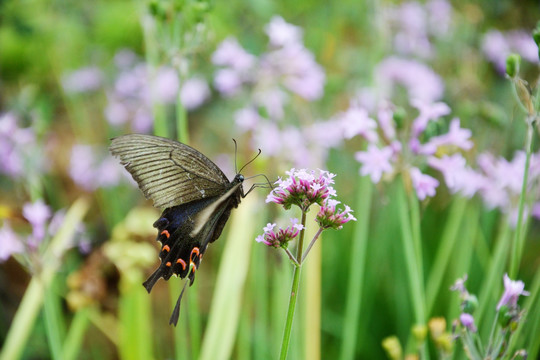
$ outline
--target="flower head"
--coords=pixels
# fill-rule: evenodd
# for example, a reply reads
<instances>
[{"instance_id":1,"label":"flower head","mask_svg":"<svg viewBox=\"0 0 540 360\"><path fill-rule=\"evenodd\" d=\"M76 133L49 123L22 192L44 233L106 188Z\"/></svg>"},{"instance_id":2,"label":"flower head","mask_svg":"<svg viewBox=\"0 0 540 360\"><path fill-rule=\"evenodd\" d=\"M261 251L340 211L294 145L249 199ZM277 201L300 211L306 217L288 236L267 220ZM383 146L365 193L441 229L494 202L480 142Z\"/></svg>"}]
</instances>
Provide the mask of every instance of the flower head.
<instances>
[{"instance_id":1,"label":"flower head","mask_svg":"<svg viewBox=\"0 0 540 360\"><path fill-rule=\"evenodd\" d=\"M285 179L279 179L276 183L278 186L271 191L265 202L274 202L278 204L283 205L285 209L290 209L291 205L296 205L300 207L305 211L314 203L322 205L324 200L331 196L335 196L335 191L331 185L334 181L335 174L330 173L327 171L319 170L318 174L314 171L309 171L305 169L296 170L294 168L285 173L290 176Z\"/></svg>"},{"instance_id":2,"label":"flower head","mask_svg":"<svg viewBox=\"0 0 540 360\"><path fill-rule=\"evenodd\" d=\"M336 206L341 203L334 199L328 198L323 204L320 209L316 217L316 220L319 224L322 229L341 229L342 225L350 221L356 221L357 219L352 215L352 211L350 207L344 204L344 210L336 209Z\"/></svg>"},{"instance_id":3,"label":"flower head","mask_svg":"<svg viewBox=\"0 0 540 360\"><path fill-rule=\"evenodd\" d=\"M14 232L6 220L3 225L0 229L0 262L6 261L12 254L23 252L24 248L20 238Z\"/></svg>"},{"instance_id":4,"label":"flower head","mask_svg":"<svg viewBox=\"0 0 540 360\"><path fill-rule=\"evenodd\" d=\"M302 224L298 224L298 219L294 218L291 218L292 225L284 229L280 227L277 231L273 231L277 224L268 223L266 227L263 228L264 233L263 235L259 235L256 239L257 242L262 242L268 246L278 248L283 247L287 247L288 242L292 240L297 237L300 231L304 228Z\"/></svg>"},{"instance_id":5,"label":"flower head","mask_svg":"<svg viewBox=\"0 0 540 360\"><path fill-rule=\"evenodd\" d=\"M419 200L424 200L427 196L431 197L435 195L439 182L438 180L428 175L424 174L417 168L413 167L410 171L412 182L417 194Z\"/></svg>"},{"instance_id":6,"label":"flower head","mask_svg":"<svg viewBox=\"0 0 540 360\"><path fill-rule=\"evenodd\" d=\"M471 314L467 313L462 313L460 316L460 321L462 325L472 332L476 332L478 330L477 329L474 323L474 318Z\"/></svg>"},{"instance_id":7,"label":"flower head","mask_svg":"<svg viewBox=\"0 0 540 360\"><path fill-rule=\"evenodd\" d=\"M48 206L41 199L33 203L28 203L24 205L23 210L23 215L29 222L32 226L33 230L32 236L29 240L29 245L35 246L41 242L45 238L46 232L46 226L52 214L50 207Z\"/></svg>"},{"instance_id":8,"label":"flower head","mask_svg":"<svg viewBox=\"0 0 540 360\"><path fill-rule=\"evenodd\" d=\"M519 280L514 281L509 278L508 274L504 274L504 284L505 290L500 300L497 305L496 310L499 311L502 306L507 306L511 308L517 308L517 301L520 295L526 296L530 293L524 290L524 283Z\"/></svg>"}]
</instances>

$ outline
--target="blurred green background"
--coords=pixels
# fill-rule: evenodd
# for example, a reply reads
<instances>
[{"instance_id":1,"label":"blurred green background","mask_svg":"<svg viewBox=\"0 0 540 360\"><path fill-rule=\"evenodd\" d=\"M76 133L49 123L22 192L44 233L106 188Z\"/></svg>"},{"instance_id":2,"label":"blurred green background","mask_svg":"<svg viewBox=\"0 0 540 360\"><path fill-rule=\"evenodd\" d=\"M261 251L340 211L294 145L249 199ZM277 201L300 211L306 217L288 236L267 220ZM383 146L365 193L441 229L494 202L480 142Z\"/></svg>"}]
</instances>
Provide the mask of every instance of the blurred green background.
<instances>
[{"instance_id":1,"label":"blurred green background","mask_svg":"<svg viewBox=\"0 0 540 360\"><path fill-rule=\"evenodd\" d=\"M538 53L535 59L519 46L523 36L508 35L520 30L528 36L540 18L538 1L4 1L0 3L0 224L8 224L22 240L32 232L31 221L22 213L25 204L43 200L53 212L68 211L54 232L49 224L45 241L36 247L26 245L0 263L1 319L0 340L4 349L15 349L14 359L277 359L284 325L293 267L283 253L253 241L264 225L278 218L299 217L292 211L285 214L272 204L265 204L266 190L255 189L234 213L220 240L210 246L193 287L187 290L176 329L167 320L183 283L174 277L167 283L160 281L149 296L140 284L158 264L154 222L159 215L107 152L110 137L131 132L153 133L187 142L214 160L230 178L234 175L234 155L239 165L245 164L261 146L263 155L242 171L247 176L263 173L273 180L294 166L320 167L335 173L338 198L358 212L366 203L365 220L347 224L339 231L325 231L303 269L302 286L288 359L380 359L386 356L381 344L385 336L398 335L405 352L416 353L411 327L415 324L400 238L402 235L398 208L401 188L398 181L373 185L359 174L354 152L365 149L366 142L358 136L335 145L314 138L305 147L285 129L297 129L293 134L333 118L359 96L361 90L377 86L377 65L393 55L428 65L444 81L443 101L451 107L451 116L461 118L461 127L471 129L474 148L463 155L473 164L477 154L487 152L511 160L517 150L524 150L526 127L510 83L493 54L504 60L509 51L521 53L521 75L534 88L538 81ZM488 337L495 306L502 292L502 275L508 270L504 258L515 230L501 209L490 209L478 195L471 199L447 191L441 175L431 170L430 174L441 181L436 197L419 202L423 265L422 273L426 284L432 281L427 318L446 317L446 332L459 314L459 297L447 289L467 272L469 292L480 294L484 314L479 325L481 336ZM232 36L249 53L261 57L272 50L264 28L275 15L302 29L304 45L325 72L324 93L314 100L291 94L279 123L281 137L244 129L235 120L237 111L253 101L254 85L248 81L245 90L230 97L217 90L214 81L218 68L212 56L223 40ZM540 308L538 299L539 220L526 216L524 252L518 272L528 291L527 319L516 345L537 358L540 346ZM203 79L208 88L203 104L190 108L174 92L172 102L133 97L133 92L122 98L122 90L148 87L146 73L155 74L161 68L174 69L180 88L191 77ZM367 241L362 275L352 291L351 278L355 279L355 240L366 230ZM391 100L414 118L406 90L397 86ZM14 318L25 294L34 294L33 312ZM496 49L488 49L487 34L494 31L508 42ZM400 47L415 27L425 38L413 40L410 51ZM307 151L310 159L304 166L294 161L295 148ZM538 202L538 179L532 179L527 202ZM427 348L433 359L440 355L439 344L429 338ZM434 18L433 6L444 4L448 10L444 19ZM268 151L270 145L261 143L266 135L280 150ZM458 342L453 347L453 358L464 358ZM449 126L439 123L428 131L439 133ZM420 11L426 24L420 25L413 15ZM423 53L414 41L427 41ZM361 302L349 304L359 290ZM73 77L80 70L87 69L86 77ZM17 131L6 117L15 116ZM5 165L14 159L21 169ZM453 246L441 247L447 237ZM230 138L238 142L238 155Z\"/></svg>"}]
</instances>

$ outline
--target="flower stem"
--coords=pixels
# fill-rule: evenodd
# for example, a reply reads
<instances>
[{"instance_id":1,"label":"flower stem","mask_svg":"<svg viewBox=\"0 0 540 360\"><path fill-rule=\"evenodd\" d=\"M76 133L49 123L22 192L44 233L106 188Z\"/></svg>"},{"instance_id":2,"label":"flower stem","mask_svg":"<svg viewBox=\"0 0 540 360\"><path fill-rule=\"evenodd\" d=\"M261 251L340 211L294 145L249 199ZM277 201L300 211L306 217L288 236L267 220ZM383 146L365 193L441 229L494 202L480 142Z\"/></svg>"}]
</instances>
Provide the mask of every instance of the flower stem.
<instances>
[{"instance_id":1,"label":"flower stem","mask_svg":"<svg viewBox=\"0 0 540 360\"><path fill-rule=\"evenodd\" d=\"M525 238L522 233L523 227L523 217L525 202L525 196L527 189L528 178L530 162L532 150L533 134L534 130L532 120L529 116L527 120L527 131L525 149L526 147L526 158L521 191L519 201L518 219L514 236L511 255L509 276L513 279L517 277L518 268L521 261L522 252Z\"/></svg>"},{"instance_id":2,"label":"flower stem","mask_svg":"<svg viewBox=\"0 0 540 360\"><path fill-rule=\"evenodd\" d=\"M288 248L284 248L285 251L288 256L293 263L296 267L300 266L300 264L296 258L290 251Z\"/></svg>"},{"instance_id":3,"label":"flower stem","mask_svg":"<svg viewBox=\"0 0 540 360\"><path fill-rule=\"evenodd\" d=\"M303 255L301 259L300 264L303 263L306 257L310 251L312 247L324 229L323 228L319 228L317 232L311 241Z\"/></svg>"},{"instance_id":4,"label":"flower stem","mask_svg":"<svg viewBox=\"0 0 540 360\"><path fill-rule=\"evenodd\" d=\"M398 207L399 217L401 225L401 237L404 249L404 256L406 265L407 275L409 279L409 289L412 300L415 317L414 318L417 324L425 324L425 312L424 289L422 282L423 275L421 276L422 269L419 268L419 259L417 259L418 247L417 243L419 239L415 241L411 227L411 221L418 221L418 219L410 219L407 205L406 190L404 182L399 190Z\"/></svg>"},{"instance_id":5,"label":"flower stem","mask_svg":"<svg viewBox=\"0 0 540 360\"><path fill-rule=\"evenodd\" d=\"M283 337L280 354L280 360L286 360L289 345L296 303L297 299L300 280L301 267L301 263L295 266L293 277L293 281L290 295L289 304L286 322ZM301 224L305 226L300 232L298 244L297 249L297 254L296 258L301 258L303 250L303 243L305 231L306 216L306 212L303 210Z\"/></svg>"}]
</instances>

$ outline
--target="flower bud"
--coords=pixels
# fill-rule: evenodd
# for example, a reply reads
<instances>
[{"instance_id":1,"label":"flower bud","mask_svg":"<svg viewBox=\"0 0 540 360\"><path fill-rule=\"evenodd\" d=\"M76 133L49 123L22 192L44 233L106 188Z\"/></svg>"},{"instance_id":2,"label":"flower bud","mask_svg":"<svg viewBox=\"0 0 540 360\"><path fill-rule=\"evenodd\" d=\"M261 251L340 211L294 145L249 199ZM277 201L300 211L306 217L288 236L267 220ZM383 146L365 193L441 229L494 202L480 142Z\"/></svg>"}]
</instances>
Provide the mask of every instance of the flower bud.
<instances>
[{"instance_id":1,"label":"flower bud","mask_svg":"<svg viewBox=\"0 0 540 360\"><path fill-rule=\"evenodd\" d=\"M469 294L463 302L462 305L464 314L465 313L472 314L476 309L478 306L478 300L476 296L474 295Z\"/></svg>"},{"instance_id":2,"label":"flower bud","mask_svg":"<svg viewBox=\"0 0 540 360\"><path fill-rule=\"evenodd\" d=\"M506 71L507 75L511 78L515 78L518 74L521 61L521 57L517 54L514 53L509 55L506 60Z\"/></svg>"}]
</instances>

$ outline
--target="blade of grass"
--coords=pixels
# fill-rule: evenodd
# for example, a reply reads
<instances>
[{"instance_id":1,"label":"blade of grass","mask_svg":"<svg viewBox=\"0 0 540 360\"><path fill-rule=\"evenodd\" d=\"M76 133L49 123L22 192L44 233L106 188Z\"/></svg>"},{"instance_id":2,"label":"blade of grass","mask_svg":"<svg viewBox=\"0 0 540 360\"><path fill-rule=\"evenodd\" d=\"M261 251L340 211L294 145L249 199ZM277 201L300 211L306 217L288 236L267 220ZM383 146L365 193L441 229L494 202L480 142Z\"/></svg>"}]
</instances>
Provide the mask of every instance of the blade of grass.
<instances>
[{"instance_id":1,"label":"blade of grass","mask_svg":"<svg viewBox=\"0 0 540 360\"><path fill-rule=\"evenodd\" d=\"M63 345L63 355L65 360L74 360L80 358L79 354L82 347L82 342L87 329L89 324L89 314L90 309L86 308L83 308L77 311L76 311L69 328L67 334L66 338Z\"/></svg>"},{"instance_id":2,"label":"blade of grass","mask_svg":"<svg viewBox=\"0 0 540 360\"><path fill-rule=\"evenodd\" d=\"M350 266L348 274L350 278L348 282L342 334L342 342L340 352L340 360L346 360L355 359L359 319L359 315L362 309L362 290L364 283L365 266L366 262L370 211L373 186L369 177L365 176L360 178L358 188L355 210L355 214L357 218L351 244Z\"/></svg>"},{"instance_id":3,"label":"blade of grass","mask_svg":"<svg viewBox=\"0 0 540 360\"><path fill-rule=\"evenodd\" d=\"M452 203L448 218L446 222L445 227L442 232L440 244L437 249L434 261L429 273L426 289L426 310L427 314L431 314L438 293L442 284L442 280L448 266L450 259L449 255L455 247L456 242L459 241L458 234L460 230L460 225L464 215L467 201L464 197L459 197Z\"/></svg>"},{"instance_id":4,"label":"blade of grass","mask_svg":"<svg viewBox=\"0 0 540 360\"><path fill-rule=\"evenodd\" d=\"M52 240L44 255L44 259L57 260L55 261L47 261L40 276L33 276L16 313L6 338L0 354L0 360L14 360L19 359L30 334L34 323L43 301L45 292L55 275L57 270L60 265L60 257L70 245L70 242L76 229L89 207L89 201L83 197L74 202L66 214L63 224Z\"/></svg>"}]
</instances>

